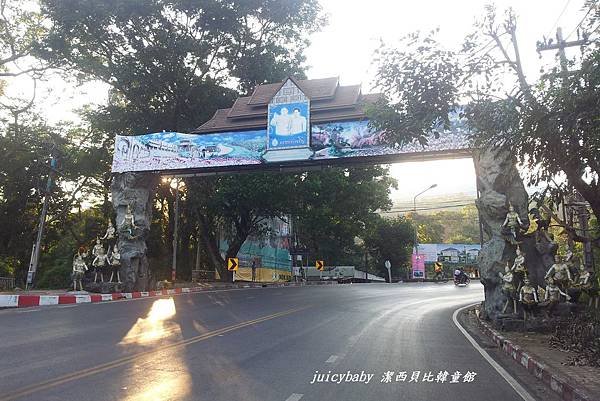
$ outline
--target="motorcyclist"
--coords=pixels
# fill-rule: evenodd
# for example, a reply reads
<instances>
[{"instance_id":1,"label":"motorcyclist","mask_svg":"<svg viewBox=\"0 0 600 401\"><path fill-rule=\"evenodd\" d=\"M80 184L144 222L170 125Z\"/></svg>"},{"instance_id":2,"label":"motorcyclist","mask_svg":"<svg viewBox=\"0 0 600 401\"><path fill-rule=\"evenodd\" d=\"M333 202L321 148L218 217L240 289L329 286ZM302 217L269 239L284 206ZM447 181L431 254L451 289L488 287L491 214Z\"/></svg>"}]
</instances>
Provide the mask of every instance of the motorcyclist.
<instances>
[{"instance_id":1,"label":"motorcyclist","mask_svg":"<svg viewBox=\"0 0 600 401\"><path fill-rule=\"evenodd\" d=\"M434 267L434 279L437 280L443 280L444 277L443 272L443 264L440 262L435 262Z\"/></svg>"},{"instance_id":2,"label":"motorcyclist","mask_svg":"<svg viewBox=\"0 0 600 401\"><path fill-rule=\"evenodd\" d=\"M459 284L463 284L467 282L467 276L465 272L463 271L462 266L461 268L457 268L454 272L454 276L455 282Z\"/></svg>"}]
</instances>

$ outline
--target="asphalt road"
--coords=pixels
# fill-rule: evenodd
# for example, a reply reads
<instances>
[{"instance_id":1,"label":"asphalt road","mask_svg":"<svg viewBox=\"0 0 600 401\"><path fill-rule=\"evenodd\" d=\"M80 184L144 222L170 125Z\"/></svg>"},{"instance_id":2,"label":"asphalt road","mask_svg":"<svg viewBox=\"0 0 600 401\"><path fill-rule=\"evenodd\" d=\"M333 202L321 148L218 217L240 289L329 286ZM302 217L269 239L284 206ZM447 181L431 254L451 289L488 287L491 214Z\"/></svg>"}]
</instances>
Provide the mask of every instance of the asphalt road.
<instances>
[{"instance_id":1,"label":"asphalt road","mask_svg":"<svg viewBox=\"0 0 600 401\"><path fill-rule=\"evenodd\" d=\"M13 400L202 400L217 401L254 400L293 401L304 400L383 401L387 400L500 401L523 400L512 388L483 358L453 323L452 314L458 307L481 301L484 289L476 282L463 289L449 284L422 284L360 284L320 287L246 289L107 303L86 304L0 311L0 401ZM445 382L435 382L440 371L449 373ZM389 383L382 382L384 372L394 372ZM357 379L364 382L346 382L349 371ZM454 372L461 372L457 383L449 383ZM417 382L408 382L419 371Z\"/></svg>"}]
</instances>

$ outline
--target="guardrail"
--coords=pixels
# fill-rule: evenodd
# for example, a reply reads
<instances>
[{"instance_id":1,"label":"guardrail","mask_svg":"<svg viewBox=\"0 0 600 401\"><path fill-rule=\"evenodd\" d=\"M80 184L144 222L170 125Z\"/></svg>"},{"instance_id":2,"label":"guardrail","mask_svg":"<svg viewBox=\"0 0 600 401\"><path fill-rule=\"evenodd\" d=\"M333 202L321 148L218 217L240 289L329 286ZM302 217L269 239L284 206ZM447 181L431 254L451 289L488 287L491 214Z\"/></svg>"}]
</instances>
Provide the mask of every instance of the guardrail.
<instances>
[{"instance_id":1,"label":"guardrail","mask_svg":"<svg viewBox=\"0 0 600 401\"><path fill-rule=\"evenodd\" d=\"M0 290L11 290L15 288L15 279L11 277L0 277Z\"/></svg>"}]
</instances>

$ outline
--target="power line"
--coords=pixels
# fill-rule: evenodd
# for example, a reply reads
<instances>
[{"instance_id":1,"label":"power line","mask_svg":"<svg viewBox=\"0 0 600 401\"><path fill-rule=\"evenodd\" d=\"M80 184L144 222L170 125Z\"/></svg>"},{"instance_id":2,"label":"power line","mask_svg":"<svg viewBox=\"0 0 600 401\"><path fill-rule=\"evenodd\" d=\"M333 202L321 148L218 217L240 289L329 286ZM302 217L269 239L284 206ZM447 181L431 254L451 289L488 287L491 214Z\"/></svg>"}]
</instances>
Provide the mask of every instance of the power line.
<instances>
[{"instance_id":1,"label":"power line","mask_svg":"<svg viewBox=\"0 0 600 401\"><path fill-rule=\"evenodd\" d=\"M565 39L566 40L570 38L572 34L576 32L581 26L587 17L593 9L593 7L590 7L588 11L577 25Z\"/></svg>"},{"instance_id":2,"label":"power line","mask_svg":"<svg viewBox=\"0 0 600 401\"><path fill-rule=\"evenodd\" d=\"M553 25L550 29L548 33L548 36L550 36L552 32L556 27L560 19L563 15L567 8L570 3L570 0L567 0L567 1L564 7L557 18Z\"/></svg>"},{"instance_id":3,"label":"power line","mask_svg":"<svg viewBox=\"0 0 600 401\"><path fill-rule=\"evenodd\" d=\"M435 207L428 207L422 208L424 207L417 208L416 211L437 210L441 209L454 208L474 205L474 203L465 203L467 204L462 204L450 205ZM391 209L388 211L383 211L379 213L397 213L410 212L414 212L415 210L414 208L410 208L408 209Z\"/></svg>"}]
</instances>

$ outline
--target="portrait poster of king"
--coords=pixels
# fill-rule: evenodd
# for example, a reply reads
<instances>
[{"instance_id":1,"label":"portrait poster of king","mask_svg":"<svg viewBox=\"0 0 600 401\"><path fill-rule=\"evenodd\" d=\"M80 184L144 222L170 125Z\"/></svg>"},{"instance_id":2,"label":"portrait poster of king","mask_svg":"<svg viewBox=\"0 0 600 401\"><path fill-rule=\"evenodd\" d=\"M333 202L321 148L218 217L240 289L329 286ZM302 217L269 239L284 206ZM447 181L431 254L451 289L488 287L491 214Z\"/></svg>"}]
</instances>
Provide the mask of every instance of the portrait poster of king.
<instances>
[{"instance_id":1,"label":"portrait poster of king","mask_svg":"<svg viewBox=\"0 0 600 401\"><path fill-rule=\"evenodd\" d=\"M269 125L268 129L269 135L269 140L268 149L289 149L309 146L308 119L308 115L309 111L307 103L288 103L290 104L274 105L270 106L269 111Z\"/></svg>"}]
</instances>

